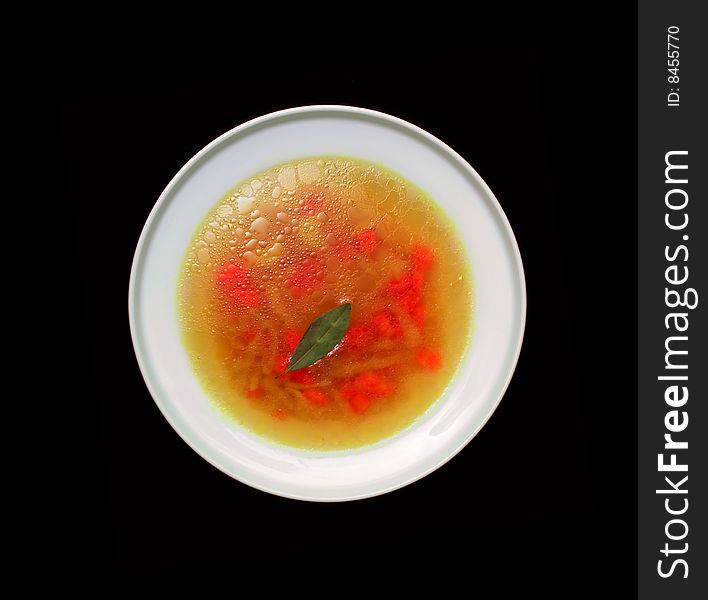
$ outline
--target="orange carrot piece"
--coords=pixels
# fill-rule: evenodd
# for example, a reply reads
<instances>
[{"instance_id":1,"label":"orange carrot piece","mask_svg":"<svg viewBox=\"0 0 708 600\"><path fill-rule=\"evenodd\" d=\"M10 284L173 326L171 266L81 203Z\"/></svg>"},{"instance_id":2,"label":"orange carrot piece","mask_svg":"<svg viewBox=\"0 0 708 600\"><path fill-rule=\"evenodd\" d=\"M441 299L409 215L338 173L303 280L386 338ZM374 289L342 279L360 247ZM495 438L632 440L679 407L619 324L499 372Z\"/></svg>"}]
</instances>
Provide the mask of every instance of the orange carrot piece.
<instances>
[{"instance_id":1,"label":"orange carrot piece","mask_svg":"<svg viewBox=\"0 0 708 600\"><path fill-rule=\"evenodd\" d=\"M361 231L357 234L354 240L354 244L357 249L367 255L375 251L379 243L378 237L375 229L369 228Z\"/></svg>"},{"instance_id":2,"label":"orange carrot piece","mask_svg":"<svg viewBox=\"0 0 708 600\"><path fill-rule=\"evenodd\" d=\"M341 389L341 393L345 399L349 400L358 393L352 382L348 382L343 385Z\"/></svg>"},{"instance_id":3,"label":"orange carrot piece","mask_svg":"<svg viewBox=\"0 0 708 600\"><path fill-rule=\"evenodd\" d=\"M262 300L260 292L254 289L241 287L230 290L229 295L236 300L247 307L252 308L259 306Z\"/></svg>"},{"instance_id":4,"label":"orange carrot piece","mask_svg":"<svg viewBox=\"0 0 708 600\"><path fill-rule=\"evenodd\" d=\"M419 243L413 248L412 255L413 263L416 270L427 270L432 264L434 260L434 253L432 249Z\"/></svg>"},{"instance_id":5,"label":"orange carrot piece","mask_svg":"<svg viewBox=\"0 0 708 600\"><path fill-rule=\"evenodd\" d=\"M384 337L390 338L402 336L402 330L398 321L395 316L388 311L383 311L374 315L373 320L373 324L375 331Z\"/></svg>"},{"instance_id":6,"label":"orange carrot piece","mask_svg":"<svg viewBox=\"0 0 708 600\"><path fill-rule=\"evenodd\" d=\"M255 399L259 399L263 397L264 395L264 390L261 388L254 388L256 389L248 390L246 393L247 397L250 398Z\"/></svg>"},{"instance_id":7,"label":"orange carrot piece","mask_svg":"<svg viewBox=\"0 0 708 600\"><path fill-rule=\"evenodd\" d=\"M389 397L393 390L391 385L388 380L372 371L366 371L357 376L353 383L354 389L365 394L377 397Z\"/></svg>"},{"instance_id":8,"label":"orange carrot piece","mask_svg":"<svg viewBox=\"0 0 708 600\"><path fill-rule=\"evenodd\" d=\"M371 337L371 333L368 327L364 326L355 326L348 329L343 339L342 346L354 349L361 348L367 344Z\"/></svg>"},{"instance_id":9,"label":"orange carrot piece","mask_svg":"<svg viewBox=\"0 0 708 600\"><path fill-rule=\"evenodd\" d=\"M291 353L294 351L302 337L302 334L298 331L294 329L287 329L284 333L283 337L285 349Z\"/></svg>"},{"instance_id":10,"label":"orange carrot piece","mask_svg":"<svg viewBox=\"0 0 708 600\"><path fill-rule=\"evenodd\" d=\"M217 284L225 289L229 296L234 299L239 303L247 307L252 308L260 305L262 300L260 292L252 287L251 282L251 275L248 269L240 263L235 263L229 262L224 265L217 271L216 278Z\"/></svg>"},{"instance_id":11,"label":"orange carrot piece","mask_svg":"<svg viewBox=\"0 0 708 600\"><path fill-rule=\"evenodd\" d=\"M363 414L368 408L370 404L370 401L367 396L361 393L357 393L349 399L349 403L352 410L357 414Z\"/></svg>"},{"instance_id":12,"label":"orange carrot piece","mask_svg":"<svg viewBox=\"0 0 708 600\"><path fill-rule=\"evenodd\" d=\"M349 259L353 257L354 253L354 249L352 245L347 241L338 241L331 249L331 253L336 257L343 260Z\"/></svg>"},{"instance_id":13,"label":"orange carrot piece","mask_svg":"<svg viewBox=\"0 0 708 600\"><path fill-rule=\"evenodd\" d=\"M416 363L424 369L433 371L439 369L442 363L441 353L427 348L421 348L416 355Z\"/></svg>"},{"instance_id":14,"label":"orange carrot piece","mask_svg":"<svg viewBox=\"0 0 708 600\"><path fill-rule=\"evenodd\" d=\"M230 262L223 265L216 273L217 283L221 284L225 286L229 286L240 284L247 283L250 278L250 274L245 266L239 263L232 263Z\"/></svg>"},{"instance_id":15,"label":"orange carrot piece","mask_svg":"<svg viewBox=\"0 0 708 600\"><path fill-rule=\"evenodd\" d=\"M419 298L424 281L422 271L416 270L406 274L399 278L390 280L386 283L384 288L385 292L399 299L406 297L407 295L414 294Z\"/></svg>"},{"instance_id":16,"label":"orange carrot piece","mask_svg":"<svg viewBox=\"0 0 708 600\"><path fill-rule=\"evenodd\" d=\"M406 292L411 286L412 280L407 276L405 275L399 278L389 280L385 286L385 289L389 294L397 296L401 294Z\"/></svg>"},{"instance_id":17,"label":"orange carrot piece","mask_svg":"<svg viewBox=\"0 0 708 600\"><path fill-rule=\"evenodd\" d=\"M419 304L410 311L411 317L414 322L418 328L423 328L427 316L427 312L426 308L421 304Z\"/></svg>"},{"instance_id":18,"label":"orange carrot piece","mask_svg":"<svg viewBox=\"0 0 708 600\"><path fill-rule=\"evenodd\" d=\"M419 304L421 300L421 295L419 289L411 288L400 297L399 302L401 306L406 312L411 313Z\"/></svg>"},{"instance_id":19,"label":"orange carrot piece","mask_svg":"<svg viewBox=\"0 0 708 600\"><path fill-rule=\"evenodd\" d=\"M307 385L314 384L316 380L313 374L308 368L304 368L288 373L289 379L296 383Z\"/></svg>"},{"instance_id":20,"label":"orange carrot piece","mask_svg":"<svg viewBox=\"0 0 708 600\"><path fill-rule=\"evenodd\" d=\"M307 212L317 212L321 211L323 204L323 194L316 192L312 192L305 197L302 205L303 209Z\"/></svg>"},{"instance_id":21,"label":"orange carrot piece","mask_svg":"<svg viewBox=\"0 0 708 600\"><path fill-rule=\"evenodd\" d=\"M316 389L305 389L302 393L313 405L319 407L324 406L329 403L329 399L325 393L320 390Z\"/></svg>"}]
</instances>

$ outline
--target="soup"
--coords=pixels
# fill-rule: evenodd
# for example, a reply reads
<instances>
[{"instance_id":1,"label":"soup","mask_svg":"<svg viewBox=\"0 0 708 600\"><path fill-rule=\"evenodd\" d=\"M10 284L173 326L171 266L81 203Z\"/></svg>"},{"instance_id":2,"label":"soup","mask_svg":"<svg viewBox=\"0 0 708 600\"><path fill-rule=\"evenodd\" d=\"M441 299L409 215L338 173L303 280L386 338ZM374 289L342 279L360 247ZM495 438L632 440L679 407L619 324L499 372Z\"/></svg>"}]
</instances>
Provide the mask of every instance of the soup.
<instances>
[{"instance_id":1,"label":"soup","mask_svg":"<svg viewBox=\"0 0 708 600\"><path fill-rule=\"evenodd\" d=\"M311 450L340 450L365 446L391 436L411 425L435 403L452 379L470 339L472 307L472 275L461 241L448 217L423 191L384 167L347 158L321 157L281 164L249 179L227 193L200 224L186 253L178 286L178 304L182 339L194 371L215 406L242 427L273 442ZM295 350L311 323L326 312L347 303L352 306L348 330L332 350L312 365L284 373Z\"/></svg>"}]
</instances>

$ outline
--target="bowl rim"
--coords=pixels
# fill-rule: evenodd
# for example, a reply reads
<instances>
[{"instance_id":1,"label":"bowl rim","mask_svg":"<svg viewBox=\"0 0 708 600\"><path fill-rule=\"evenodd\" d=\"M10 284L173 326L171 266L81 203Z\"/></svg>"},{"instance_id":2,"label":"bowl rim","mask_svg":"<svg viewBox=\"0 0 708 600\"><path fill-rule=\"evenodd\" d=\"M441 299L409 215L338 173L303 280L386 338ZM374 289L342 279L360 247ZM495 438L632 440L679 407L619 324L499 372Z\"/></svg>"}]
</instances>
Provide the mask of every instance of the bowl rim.
<instances>
[{"instance_id":1,"label":"bowl rim","mask_svg":"<svg viewBox=\"0 0 708 600\"><path fill-rule=\"evenodd\" d=\"M330 104L317 104L292 107L271 112L251 119L236 126L217 137L192 156L175 174L161 193L151 210L141 231L132 262L128 290L128 312L132 346L144 382L153 400L164 417L184 442L202 458L222 472L236 480L260 491L291 499L318 502L339 502L370 498L397 490L425 477L445 464L460 452L477 434L492 416L504 396L516 369L525 334L527 299L524 267L517 241L506 214L489 186L471 165L456 151L440 139L423 129L401 118L376 110L348 105ZM250 129L258 128L270 121L290 116L317 112L348 114L386 122L416 134L452 158L467 174L471 176L487 195L506 233L514 259L518 280L520 319L517 338L514 345L511 364L498 394L491 408L475 429L446 456L434 465L403 481L375 491L337 497L320 497L315 494L296 494L251 481L247 478L232 472L215 460L205 451L194 444L181 425L169 412L150 381L146 360L139 347L136 320L136 282L147 242L154 222L183 176L213 150L228 139Z\"/></svg>"}]
</instances>

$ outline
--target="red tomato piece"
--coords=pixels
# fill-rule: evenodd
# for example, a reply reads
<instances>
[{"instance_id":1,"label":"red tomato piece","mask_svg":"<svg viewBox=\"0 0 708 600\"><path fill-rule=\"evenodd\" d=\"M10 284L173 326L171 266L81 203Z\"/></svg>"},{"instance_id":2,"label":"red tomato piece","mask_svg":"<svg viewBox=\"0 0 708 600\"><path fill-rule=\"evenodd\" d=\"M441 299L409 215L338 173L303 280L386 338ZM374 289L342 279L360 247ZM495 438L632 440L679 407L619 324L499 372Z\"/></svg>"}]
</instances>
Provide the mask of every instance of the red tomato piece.
<instances>
[{"instance_id":1,"label":"red tomato piece","mask_svg":"<svg viewBox=\"0 0 708 600\"><path fill-rule=\"evenodd\" d=\"M349 403L352 410L357 414L363 414L368 408L370 404L369 398L365 395L361 393L356 393L349 399Z\"/></svg>"},{"instance_id":2,"label":"red tomato piece","mask_svg":"<svg viewBox=\"0 0 708 600\"><path fill-rule=\"evenodd\" d=\"M315 406L321 407L329 403L329 399L325 393L320 390L316 389L303 389L303 395Z\"/></svg>"},{"instance_id":3,"label":"red tomato piece","mask_svg":"<svg viewBox=\"0 0 708 600\"><path fill-rule=\"evenodd\" d=\"M441 353L427 348L421 348L416 355L416 363L424 369L433 371L439 369L442 363Z\"/></svg>"}]
</instances>

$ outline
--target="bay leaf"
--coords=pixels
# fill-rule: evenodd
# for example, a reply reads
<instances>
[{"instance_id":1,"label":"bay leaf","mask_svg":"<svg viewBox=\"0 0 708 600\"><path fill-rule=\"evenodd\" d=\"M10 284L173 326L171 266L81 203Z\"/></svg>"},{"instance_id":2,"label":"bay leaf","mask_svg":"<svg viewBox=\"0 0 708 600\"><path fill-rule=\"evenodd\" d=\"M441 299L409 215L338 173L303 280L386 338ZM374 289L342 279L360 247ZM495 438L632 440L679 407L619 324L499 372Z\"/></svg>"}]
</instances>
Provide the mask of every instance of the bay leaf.
<instances>
[{"instance_id":1,"label":"bay leaf","mask_svg":"<svg viewBox=\"0 0 708 600\"><path fill-rule=\"evenodd\" d=\"M310 325L295 349L285 371L276 377L276 379L286 373L306 367L316 362L328 354L343 338L348 328L351 314L351 303L345 303L317 317Z\"/></svg>"}]
</instances>

